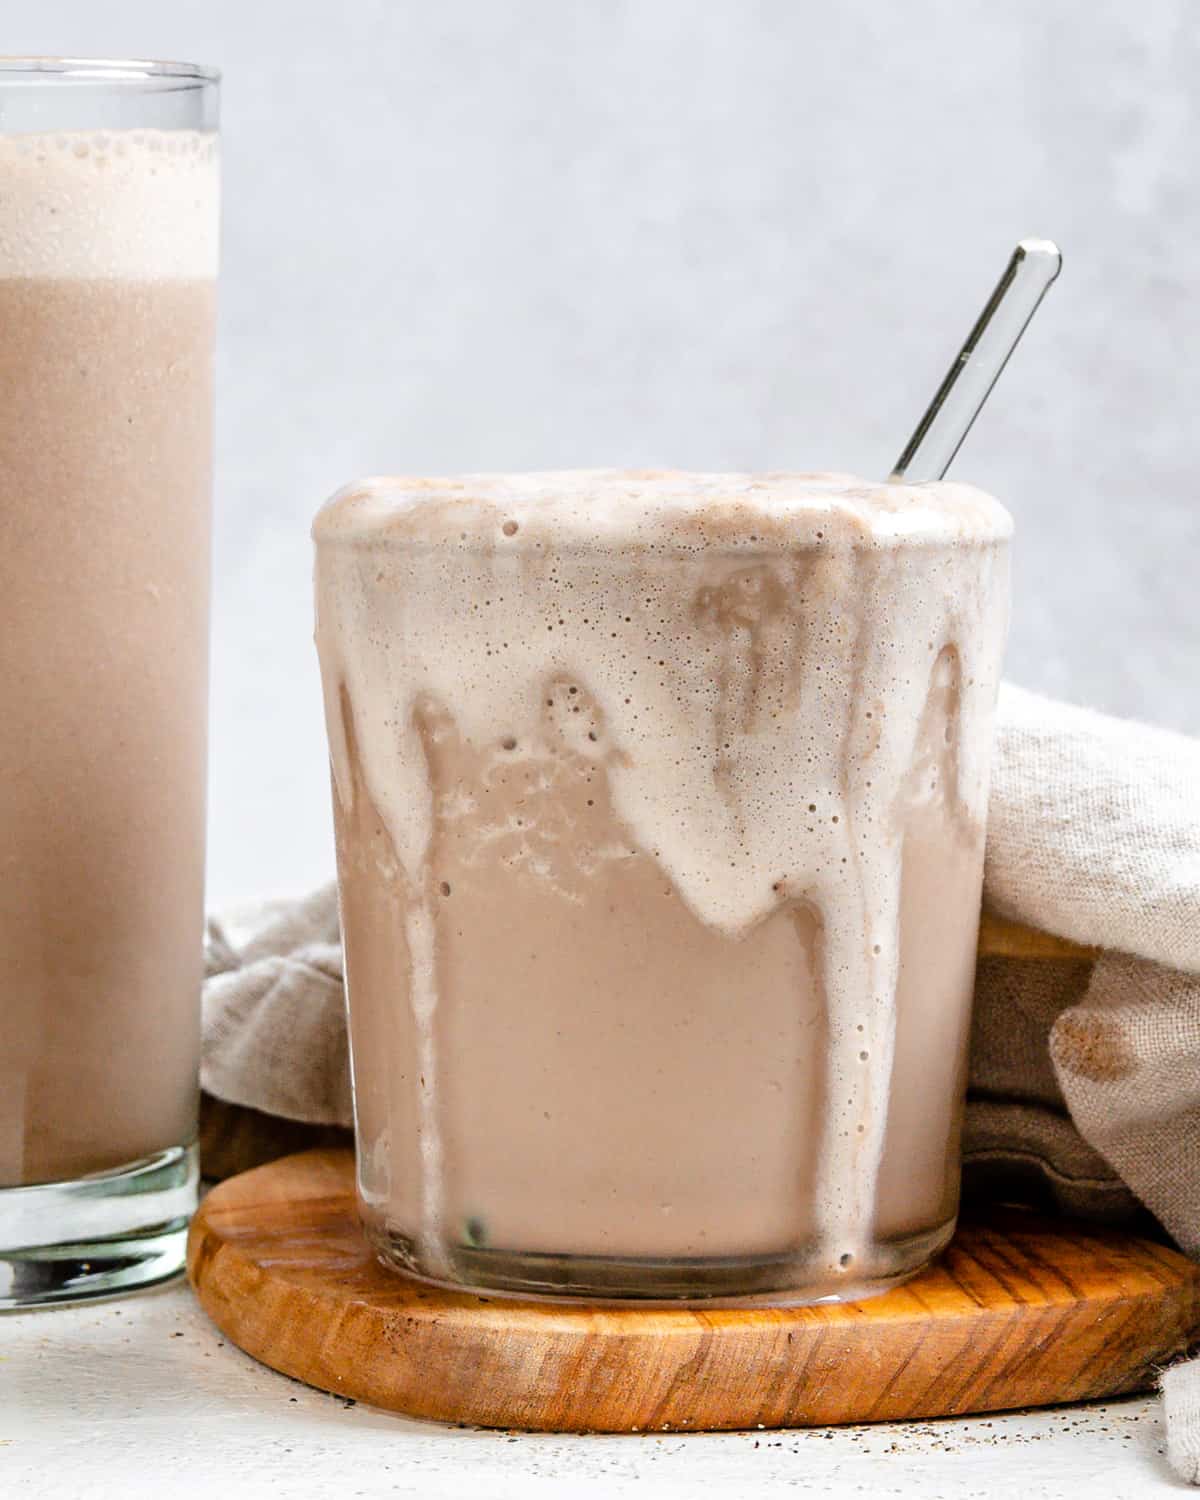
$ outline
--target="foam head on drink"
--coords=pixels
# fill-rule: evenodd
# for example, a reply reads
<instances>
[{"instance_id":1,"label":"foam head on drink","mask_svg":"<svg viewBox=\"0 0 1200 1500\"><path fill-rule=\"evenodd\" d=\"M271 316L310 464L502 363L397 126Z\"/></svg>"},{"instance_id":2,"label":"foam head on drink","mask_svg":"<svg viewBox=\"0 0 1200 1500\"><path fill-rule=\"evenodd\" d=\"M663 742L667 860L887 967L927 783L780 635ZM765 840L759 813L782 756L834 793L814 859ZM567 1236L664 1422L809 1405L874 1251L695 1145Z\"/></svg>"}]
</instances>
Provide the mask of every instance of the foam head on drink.
<instances>
[{"instance_id":1,"label":"foam head on drink","mask_svg":"<svg viewBox=\"0 0 1200 1500\"><path fill-rule=\"evenodd\" d=\"M0 135L0 502L0 607L5 643L0 659L0 816L5 864L0 890L0 992L5 1038L0 1057L0 1185L71 1179L186 1143L194 1136L202 909L212 335L217 247L217 162L214 136L194 131L122 130Z\"/></svg>"},{"instance_id":2,"label":"foam head on drink","mask_svg":"<svg viewBox=\"0 0 1200 1500\"><path fill-rule=\"evenodd\" d=\"M1008 514L992 499L963 485L873 485L845 476L588 472L365 482L340 492L317 518L317 626L334 781L364 1221L390 1255L432 1276L489 1281L487 1257L543 1267L546 1288L574 1286L571 1267L634 1263L622 1290L639 1290L638 1264L692 1264L762 1267L758 1288L816 1294L879 1283L914 1267L951 1228L957 1204L957 1150L980 886L992 716L1006 626Z\"/></svg>"}]
</instances>

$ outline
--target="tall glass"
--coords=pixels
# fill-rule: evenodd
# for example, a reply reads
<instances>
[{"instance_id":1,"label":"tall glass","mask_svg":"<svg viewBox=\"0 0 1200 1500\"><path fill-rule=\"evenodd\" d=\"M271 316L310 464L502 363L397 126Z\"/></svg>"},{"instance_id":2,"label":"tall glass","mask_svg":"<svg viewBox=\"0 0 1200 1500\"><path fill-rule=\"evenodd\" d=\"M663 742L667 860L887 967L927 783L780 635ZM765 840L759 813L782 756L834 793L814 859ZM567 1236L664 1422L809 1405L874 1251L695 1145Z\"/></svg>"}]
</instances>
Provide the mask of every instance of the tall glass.
<instances>
[{"instance_id":1,"label":"tall glass","mask_svg":"<svg viewBox=\"0 0 1200 1500\"><path fill-rule=\"evenodd\" d=\"M110 1293L160 1280L179 1271L197 1189L196 1110L202 944L214 317L218 228L217 73L197 66L161 62L0 59L0 817L0 1306L22 1306Z\"/></svg>"}]
</instances>

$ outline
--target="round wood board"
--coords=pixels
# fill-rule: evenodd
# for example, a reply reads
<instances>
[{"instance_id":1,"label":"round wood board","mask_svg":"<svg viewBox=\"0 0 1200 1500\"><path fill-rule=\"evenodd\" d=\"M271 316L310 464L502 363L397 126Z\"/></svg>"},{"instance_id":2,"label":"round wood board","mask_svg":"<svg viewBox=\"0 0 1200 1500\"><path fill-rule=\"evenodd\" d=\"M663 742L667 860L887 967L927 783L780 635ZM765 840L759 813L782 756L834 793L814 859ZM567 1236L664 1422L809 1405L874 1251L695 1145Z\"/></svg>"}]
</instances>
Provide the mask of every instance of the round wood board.
<instances>
[{"instance_id":1,"label":"round wood board","mask_svg":"<svg viewBox=\"0 0 1200 1500\"><path fill-rule=\"evenodd\" d=\"M788 1309L643 1309L541 1304L442 1291L379 1266L357 1226L351 1151L316 1150L284 1158L225 1181L204 1200L191 1227L187 1268L198 1298L219 1329L256 1359L310 1385L414 1416L507 1429L616 1432L806 1426L950 1415L1096 1398L1139 1389L1200 1330L1200 1269L1174 1251L1144 1239L1012 1211L963 1226L938 1264L900 1288L862 1303Z\"/></svg>"}]
</instances>

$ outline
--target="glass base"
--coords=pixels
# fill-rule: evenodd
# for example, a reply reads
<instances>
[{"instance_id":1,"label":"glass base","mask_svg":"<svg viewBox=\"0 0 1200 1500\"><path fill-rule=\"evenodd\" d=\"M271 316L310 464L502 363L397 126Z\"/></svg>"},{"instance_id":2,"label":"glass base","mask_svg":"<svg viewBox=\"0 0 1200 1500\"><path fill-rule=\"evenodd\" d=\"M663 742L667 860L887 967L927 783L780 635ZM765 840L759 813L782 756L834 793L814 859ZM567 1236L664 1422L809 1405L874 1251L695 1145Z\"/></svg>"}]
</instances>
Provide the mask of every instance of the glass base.
<instances>
[{"instance_id":1,"label":"glass base","mask_svg":"<svg viewBox=\"0 0 1200 1500\"><path fill-rule=\"evenodd\" d=\"M430 1274L411 1236L366 1224L366 1235L384 1264L430 1284L453 1290L539 1301L638 1304L644 1306L794 1306L857 1301L885 1293L921 1272L952 1238L957 1222L954 1217L935 1227L905 1237L875 1242L868 1258L830 1270L823 1257L800 1250L777 1256L689 1258L594 1257L511 1251L462 1245L449 1246L446 1258L449 1273Z\"/></svg>"},{"instance_id":2,"label":"glass base","mask_svg":"<svg viewBox=\"0 0 1200 1500\"><path fill-rule=\"evenodd\" d=\"M198 1201L199 1173L198 1149L195 1143L163 1151L124 1166L72 1181L0 1188L0 1310L27 1308L115 1295L159 1283L180 1273L184 1269L188 1223Z\"/></svg>"}]
</instances>

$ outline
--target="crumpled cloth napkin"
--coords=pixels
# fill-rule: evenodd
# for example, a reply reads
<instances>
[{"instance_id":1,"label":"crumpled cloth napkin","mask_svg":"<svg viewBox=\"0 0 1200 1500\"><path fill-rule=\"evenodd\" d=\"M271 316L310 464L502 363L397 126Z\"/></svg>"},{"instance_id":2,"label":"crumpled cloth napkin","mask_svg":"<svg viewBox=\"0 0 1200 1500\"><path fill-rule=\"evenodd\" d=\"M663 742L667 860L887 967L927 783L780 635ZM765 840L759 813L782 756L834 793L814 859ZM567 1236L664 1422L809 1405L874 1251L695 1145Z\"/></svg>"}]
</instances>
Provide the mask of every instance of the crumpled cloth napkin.
<instances>
[{"instance_id":1,"label":"crumpled cloth napkin","mask_svg":"<svg viewBox=\"0 0 1200 1500\"><path fill-rule=\"evenodd\" d=\"M968 1190L1004 1192L1107 1223L1130 1222L1148 1209L1186 1253L1200 1258L1200 741L1056 702L1006 684L1000 693L985 878L985 907L999 915L1103 951L1093 959L982 959L978 974L964 1149ZM274 902L209 922L201 1084L217 1098L297 1121L352 1123L336 889L331 883L300 902ZM1163 1377L1169 1458L1182 1477L1200 1485L1200 1359L1174 1366Z\"/></svg>"}]
</instances>

